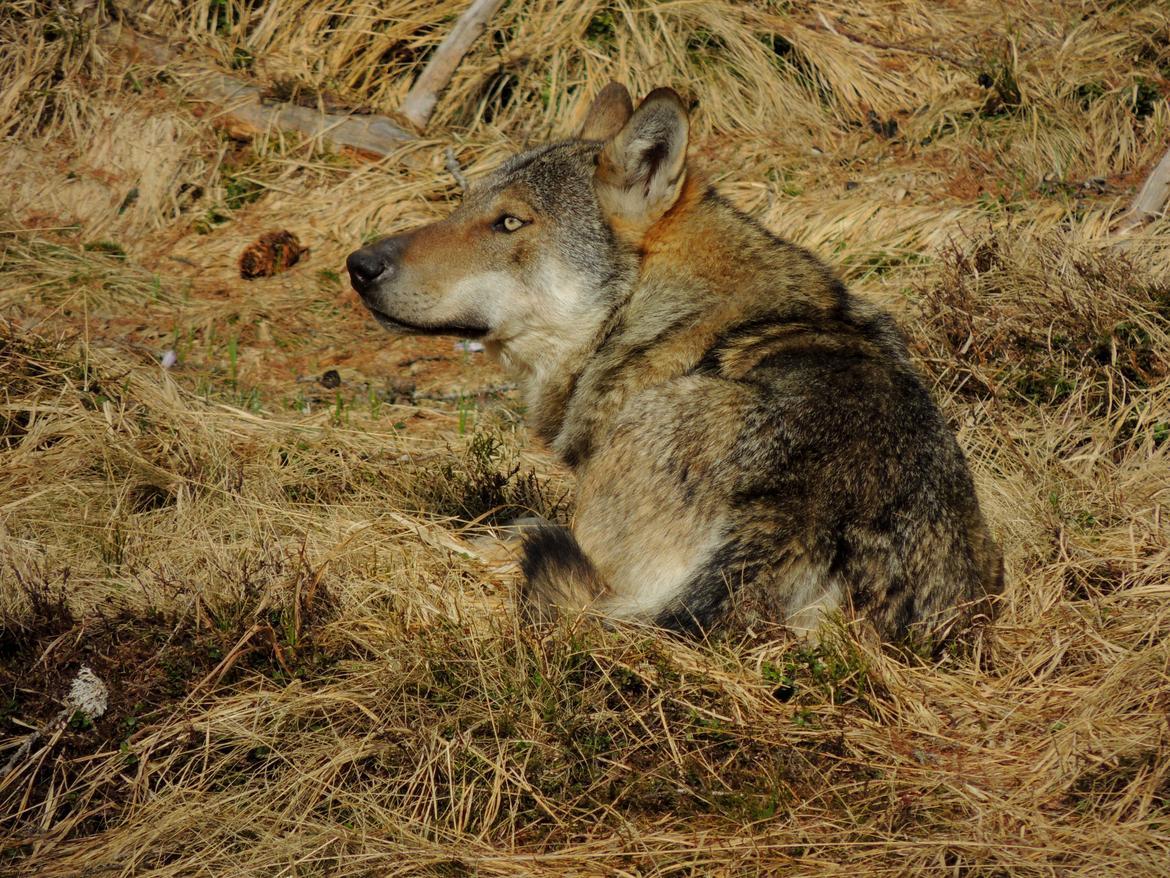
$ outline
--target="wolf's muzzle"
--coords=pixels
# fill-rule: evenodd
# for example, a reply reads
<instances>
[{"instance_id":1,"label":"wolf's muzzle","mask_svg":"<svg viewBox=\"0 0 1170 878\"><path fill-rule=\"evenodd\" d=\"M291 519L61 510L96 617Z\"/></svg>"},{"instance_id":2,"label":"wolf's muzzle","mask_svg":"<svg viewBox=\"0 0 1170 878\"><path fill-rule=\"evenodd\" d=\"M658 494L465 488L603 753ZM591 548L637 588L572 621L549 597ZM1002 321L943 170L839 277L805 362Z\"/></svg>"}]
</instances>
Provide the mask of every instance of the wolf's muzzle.
<instances>
[{"instance_id":1,"label":"wolf's muzzle","mask_svg":"<svg viewBox=\"0 0 1170 878\"><path fill-rule=\"evenodd\" d=\"M389 267L382 255L376 252L371 248L363 248L352 253L347 257L346 264L353 288L360 294L365 294L373 289Z\"/></svg>"},{"instance_id":2,"label":"wolf's muzzle","mask_svg":"<svg viewBox=\"0 0 1170 878\"><path fill-rule=\"evenodd\" d=\"M347 257L346 264L353 288L363 296L374 291L380 282L391 278L397 269L403 243L400 236L383 239L353 252Z\"/></svg>"}]
</instances>

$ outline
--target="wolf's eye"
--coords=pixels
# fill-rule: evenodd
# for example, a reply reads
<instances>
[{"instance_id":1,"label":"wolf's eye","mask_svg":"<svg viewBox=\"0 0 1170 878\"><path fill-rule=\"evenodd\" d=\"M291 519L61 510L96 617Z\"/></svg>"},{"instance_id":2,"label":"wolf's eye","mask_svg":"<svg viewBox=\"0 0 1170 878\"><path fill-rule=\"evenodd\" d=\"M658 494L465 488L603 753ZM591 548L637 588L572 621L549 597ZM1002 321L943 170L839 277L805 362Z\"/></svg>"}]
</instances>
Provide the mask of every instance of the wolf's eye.
<instances>
[{"instance_id":1,"label":"wolf's eye","mask_svg":"<svg viewBox=\"0 0 1170 878\"><path fill-rule=\"evenodd\" d=\"M499 231L514 232L526 224L523 220L511 215L504 215L493 224L493 228Z\"/></svg>"}]
</instances>

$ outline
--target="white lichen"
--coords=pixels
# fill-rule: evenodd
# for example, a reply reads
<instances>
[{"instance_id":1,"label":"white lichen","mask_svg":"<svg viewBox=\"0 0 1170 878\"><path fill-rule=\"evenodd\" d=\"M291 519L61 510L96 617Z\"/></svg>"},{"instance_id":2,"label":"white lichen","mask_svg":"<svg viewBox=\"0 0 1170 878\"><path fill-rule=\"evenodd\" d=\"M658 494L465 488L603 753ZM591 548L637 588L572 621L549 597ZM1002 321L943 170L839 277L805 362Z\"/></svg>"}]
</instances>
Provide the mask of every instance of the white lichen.
<instances>
[{"instance_id":1,"label":"white lichen","mask_svg":"<svg viewBox=\"0 0 1170 878\"><path fill-rule=\"evenodd\" d=\"M65 701L67 708L82 713L91 720L104 715L108 705L108 691L104 682L86 665L82 665L72 682L69 694Z\"/></svg>"}]
</instances>

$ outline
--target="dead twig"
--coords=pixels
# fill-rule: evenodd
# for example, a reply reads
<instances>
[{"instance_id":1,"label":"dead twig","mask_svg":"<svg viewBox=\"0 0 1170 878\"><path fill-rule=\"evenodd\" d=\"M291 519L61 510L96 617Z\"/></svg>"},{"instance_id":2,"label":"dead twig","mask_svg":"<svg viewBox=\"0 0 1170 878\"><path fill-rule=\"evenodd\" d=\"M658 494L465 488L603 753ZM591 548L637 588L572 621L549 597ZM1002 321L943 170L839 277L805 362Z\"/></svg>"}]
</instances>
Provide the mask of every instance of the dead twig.
<instances>
[{"instance_id":1,"label":"dead twig","mask_svg":"<svg viewBox=\"0 0 1170 878\"><path fill-rule=\"evenodd\" d=\"M899 43L893 43L865 38L832 24L823 13L818 13L819 22L806 25L812 29L840 36L856 44L879 50L900 52L919 55L941 61L962 68L971 68L973 63L945 51Z\"/></svg>"},{"instance_id":2,"label":"dead twig","mask_svg":"<svg viewBox=\"0 0 1170 878\"><path fill-rule=\"evenodd\" d=\"M410 90L398 112L420 131L425 130L440 95L449 83L462 58L486 28L487 22L503 4L504 0L474 0L459 18L449 34L444 39Z\"/></svg>"},{"instance_id":3,"label":"dead twig","mask_svg":"<svg viewBox=\"0 0 1170 878\"><path fill-rule=\"evenodd\" d=\"M445 148L445 158L446 168L455 180L460 189L466 193L469 187L469 184L455 155L452 147Z\"/></svg>"}]
</instances>

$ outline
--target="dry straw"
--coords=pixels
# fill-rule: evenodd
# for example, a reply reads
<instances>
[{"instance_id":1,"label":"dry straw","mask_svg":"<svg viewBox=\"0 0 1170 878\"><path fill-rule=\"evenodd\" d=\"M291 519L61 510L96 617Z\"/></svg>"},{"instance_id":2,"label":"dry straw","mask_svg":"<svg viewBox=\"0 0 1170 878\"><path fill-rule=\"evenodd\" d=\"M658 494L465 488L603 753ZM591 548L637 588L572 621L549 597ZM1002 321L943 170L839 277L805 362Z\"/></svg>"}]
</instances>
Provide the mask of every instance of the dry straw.
<instances>
[{"instance_id":1,"label":"dry straw","mask_svg":"<svg viewBox=\"0 0 1170 878\"><path fill-rule=\"evenodd\" d=\"M559 2L508 2L456 72L422 139L373 164L275 130L244 144L216 133L216 108L188 101L201 77L227 72L311 105L394 112L464 2L328 0L56 3L16 0L0 8L0 162L7 196L0 222L0 724L0 761L60 711L82 663L110 686L105 716L76 715L0 780L0 874L113 875L1163 875L1170 852L1170 222L1159 218L1120 241L1109 227L1162 152L1170 132L1170 16L1161 2L893 3ZM525 437L513 402L474 397L500 376L443 348L386 341L353 306L335 271L355 243L441 216L459 196L443 157L449 147L473 178L521 146L572 131L591 95L611 76L640 92L669 83L695 102L694 160L746 210L831 260L857 288L895 308L969 457L1009 569L1000 620L981 642L957 646L937 665L840 636L818 651L757 631L701 645L583 622L541 638L516 626L510 607L515 574L481 538L492 523L530 511L569 516L564 473ZM312 251L291 273L246 283L235 276L238 253L262 231L291 228ZM181 59L161 67L112 48L102 35L127 23L178 46ZM341 370L336 392L311 380L327 367Z\"/></svg>"}]
</instances>

